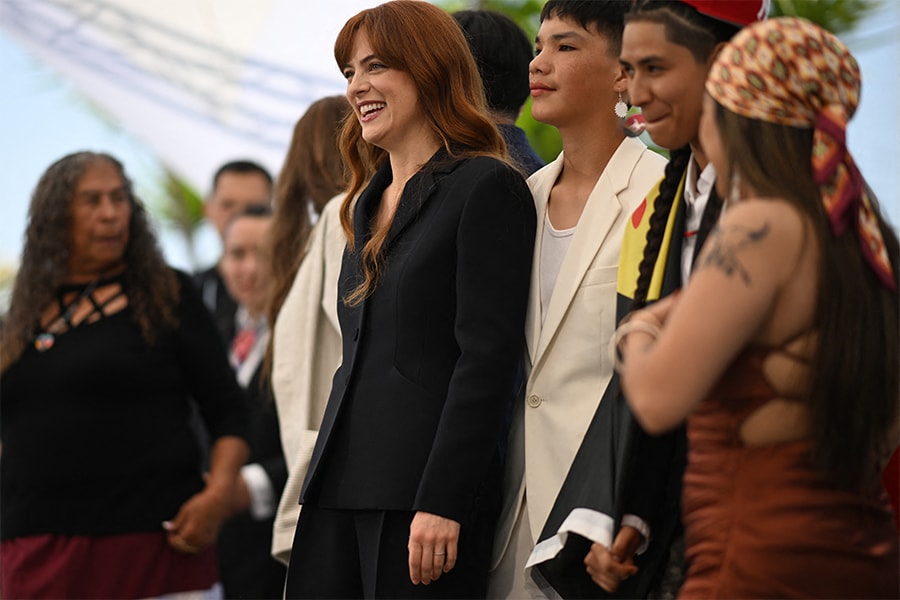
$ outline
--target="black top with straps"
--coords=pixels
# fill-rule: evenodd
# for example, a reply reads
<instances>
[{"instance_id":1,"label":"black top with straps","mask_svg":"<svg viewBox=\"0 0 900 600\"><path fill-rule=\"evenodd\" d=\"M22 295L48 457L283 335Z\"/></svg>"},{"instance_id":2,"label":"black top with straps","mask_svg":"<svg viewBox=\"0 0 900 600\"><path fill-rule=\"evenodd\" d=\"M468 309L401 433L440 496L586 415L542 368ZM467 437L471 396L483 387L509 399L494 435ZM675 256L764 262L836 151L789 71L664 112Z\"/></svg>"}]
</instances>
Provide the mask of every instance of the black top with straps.
<instances>
[{"instance_id":1,"label":"black top with straps","mask_svg":"<svg viewBox=\"0 0 900 600\"><path fill-rule=\"evenodd\" d=\"M199 443L188 422L192 396L212 436L246 435L246 402L235 380L214 324L187 276L178 272L181 292L175 311L178 327L160 330L152 347L144 340L127 303L115 301L128 291L122 276L101 282L84 297L103 297L86 317L69 319L69 326L54 334L53 346L40 350L32 345L0 378L0 439L4 448L0 465L0 537L5 540L34 534L99 535L160 530L162 520L172 519L183 502L203 487ZM120 285L120 294L96 294L111 285ZM70 299L73 290L63 290L60 296Z\"/></svg>"}]
</instances>

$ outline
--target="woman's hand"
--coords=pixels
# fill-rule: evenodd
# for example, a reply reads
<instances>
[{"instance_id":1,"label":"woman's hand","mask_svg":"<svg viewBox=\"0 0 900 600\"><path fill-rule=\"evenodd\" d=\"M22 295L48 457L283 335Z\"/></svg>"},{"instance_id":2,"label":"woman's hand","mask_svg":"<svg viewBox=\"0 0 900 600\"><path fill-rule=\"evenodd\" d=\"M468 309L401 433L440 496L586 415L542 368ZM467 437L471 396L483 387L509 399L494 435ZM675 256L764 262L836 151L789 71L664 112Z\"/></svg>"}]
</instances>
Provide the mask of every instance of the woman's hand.
<instances>
[{"instance_id":1,"label":"woman's hand","mask_svg":"<svg viewBox=\"0 0 900 600\"><path fill-rule=\"evenodd\" d=\"M633 556L641 541L641 534L634 528L626 526L621 529L614 542L611 550L598 543L594 543L584 560L587 571L593 581L607 592L612 593L616 591L621 582L635 574L639 570L633 563Z\"/></svg>"},{"instance_id":2,"label":"woman's hand","mask_svg":"<svg viewBox=\"0 0 900 600\"><path fill-rule=\"evenodd\" d=\"M166 530L169 545L176 550L190 554L197 554L215 542L221 525L233 512L233 504L234 490L219 488L211 489L208 484L205 489L187 500L180 508L174 519L164 522L163 526Z\"/></svg>"},{"instance_id":3,"label":"woman's hand","mask_svg":"<svg viewBox=\"0 0 900 600\"><path fill-rule=\"evenodd\" d=\"M458 522L433 514L419 511L415 515L410 526L410 534L408 546L410 578L413 584L422 584L427 585L452 569L456 564L460 526Z\"/></svg>"},{"instance_id":4,"label":"woman's hand","mask_svg":"<svg viewBox=\"0 0 900 600\"><path fill-rule=\"evenodd\" d=\"M192 554L197 553L214 543L223 522L237 512L238 482L240 478L240 468L246 461L250 449L243 439L233 436L223 436L212 445L210 459L210 471L206 478L206 484L203 490L190 498L182 505L174 519L163 523L170 546L179 551Z\"/></svg>"}]
</instances>

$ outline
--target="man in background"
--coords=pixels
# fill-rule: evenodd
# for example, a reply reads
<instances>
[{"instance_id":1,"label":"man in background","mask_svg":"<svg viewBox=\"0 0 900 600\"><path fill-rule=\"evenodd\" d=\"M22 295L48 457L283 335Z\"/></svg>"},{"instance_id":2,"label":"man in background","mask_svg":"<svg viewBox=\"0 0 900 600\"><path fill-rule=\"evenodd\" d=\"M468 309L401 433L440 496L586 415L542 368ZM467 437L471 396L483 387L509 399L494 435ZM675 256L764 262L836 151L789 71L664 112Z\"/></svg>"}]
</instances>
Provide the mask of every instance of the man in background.
<instances>
[{"instance_id":1,"label":"man in background","mask_svg":"<svg viewBox=\"0 0 900 600\"><path fill-rule=\"evenodd\" d=\"M257 163L247 160L239 160L226 163L217 170L214 176L211 194L205 201L204 210L205 216L216 229L222 241L227 223L236 215L253 205L261 205L270 206L273 192L273 178L267 170ZM204 303L212 313L225 342L229 343L235 335L235 314L237 306L225 287L220 270L221 258L215 265L194 275L194 280L201 293Z\"/></svg>"},{"instance_id":2,"label":"man in background","mask_svg":"<svg viewBox=\"0 0 900 600\"><path fill-rule=\"evenodd\" d=\"M238 477L237 505L238 513L222 525L217 543L221 577L225 597L231 599L273 599L282 597L286 569L270 555L275 510L287 478L287 468L280 437L278 418L268 383L263 375L264 357L270 333L266 316L271 262L267 254L266 247L273 218L271 208L266 205L251 205L230 219L226 225L223 241L223 253L219 266L226 287L238 306L235 320L237 332L230 344L230 361L249 401L249 456Z\"/></svg>"}]
</instances>

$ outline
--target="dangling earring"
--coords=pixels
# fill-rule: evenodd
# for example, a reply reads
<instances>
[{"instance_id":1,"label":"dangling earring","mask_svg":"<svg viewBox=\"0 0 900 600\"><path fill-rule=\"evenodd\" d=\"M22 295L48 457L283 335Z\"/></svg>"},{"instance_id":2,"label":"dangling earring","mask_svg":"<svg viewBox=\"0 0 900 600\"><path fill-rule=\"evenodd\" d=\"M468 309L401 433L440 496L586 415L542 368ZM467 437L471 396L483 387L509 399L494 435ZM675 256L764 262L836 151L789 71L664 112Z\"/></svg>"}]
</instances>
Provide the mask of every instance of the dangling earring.
<instances>
[{"instance_id":1,"label":"dangling earring","mask_svg":"<svg viewBox=\"0 0 900 600\"><path fill-rule=\"evenodd\" d=\"M618 100L614 106L614 112L616 116L620 119L625 119L628 113L628 106L623 100L621 92L618 92Z\"/></svg>"}]
</instances>

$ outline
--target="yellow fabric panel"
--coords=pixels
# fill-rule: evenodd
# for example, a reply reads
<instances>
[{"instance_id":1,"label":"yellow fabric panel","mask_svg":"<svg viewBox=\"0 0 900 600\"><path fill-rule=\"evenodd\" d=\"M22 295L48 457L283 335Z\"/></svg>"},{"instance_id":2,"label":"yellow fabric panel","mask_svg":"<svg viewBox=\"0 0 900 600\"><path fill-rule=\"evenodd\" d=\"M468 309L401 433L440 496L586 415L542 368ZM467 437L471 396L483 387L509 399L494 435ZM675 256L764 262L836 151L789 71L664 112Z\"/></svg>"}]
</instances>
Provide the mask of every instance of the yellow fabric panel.
<instances>
[{"instance_id":1,"label":"yellow fabric panel","mask_svg":"<svg viewBox=\"0 0 900 600\"><path fill-rule=\"evenodd\" d=\"M617 293L630 299L634 297L646 240L650 220L663 178L650 191L645 200L635 210L626 224L619 264L617 288ZM675 222L685 181L683 174L672 207L670 212L660 249L655 265L647 297L648 301L659 300Z\"/></svg>"}]
</instances>

